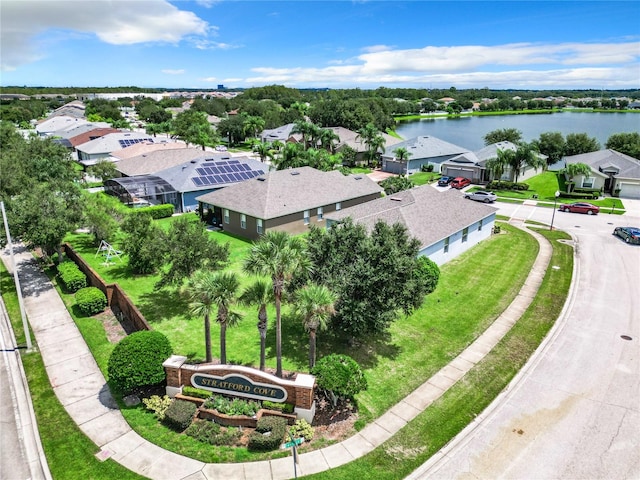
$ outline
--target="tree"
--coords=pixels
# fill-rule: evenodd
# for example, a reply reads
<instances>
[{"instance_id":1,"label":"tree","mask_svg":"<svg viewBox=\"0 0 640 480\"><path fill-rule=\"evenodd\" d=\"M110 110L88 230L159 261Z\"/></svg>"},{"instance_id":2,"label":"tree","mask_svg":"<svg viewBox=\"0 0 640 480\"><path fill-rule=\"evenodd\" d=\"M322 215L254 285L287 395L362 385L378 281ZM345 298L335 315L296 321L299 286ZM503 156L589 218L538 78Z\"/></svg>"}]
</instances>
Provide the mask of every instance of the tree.
<instances>
[{"instance_id":1,"label":"tree","mask_svg":"<svg viewBox=\"0 0 640 480\"><path fill-rule=\"evenodd\" d=\"M323 128L320 133L320 145L330 153L335 153L336 144L340 139L338 134L332 129L328 128Z\"/></svg>"},{"instance_id":2,"label":"tree","mask_svg":"<svg viewBox=\"0 0 640 480\"><path fill-rule=\"evenodd\" d=\"M640 133L636 132L630 133L619 133L611 135L608 139L605 145L607 149L611 149L640 160Z\"/></svg>"},{"instance_id":3,"label":"tree","mask_svg":"<svg viewBox=\"0 0 640 480\"><path fill-rule=\"evenodd\" d=\"M171 224L167 233L162 255L164 261L169 267L163 270L157 286L162 287L170 284L179 285L196 271L200 269L208 269L213 270L218 269L226 264L229 254L228 244L221 245L209 236L204 223L190 217L182 216L175 219Z\"/></svg>"},{"instance_id":4,"label":"tree","mask_svg":"<svg viewBox=\"0 0 640 480\"><path fill-rule=\"evenodd\" d=\"M352 399L356 394L363 390L366 390L368 386L366 378L359 364L352 358L343 354L331 354L320 359L312 371L315 376L319 388L329 393L333 406L336 407L338 399L344 397Z\"/></svg>"},{"instance_id":5,"label":"tree","mask_svg":"<svg viewBox=\"0 0 640 480\"><path fill-rule=\"evenodd\" d=\"M577 162L579 163L570 163L564 168L559 171L567 177L568 177L567 188L568 192L572 192L574 181L574 177L580 175L590 175L591 171L591 167L586 164Z\"/></svg>"},{"instance_id":6,"label":"tree","mask_svg":"<svg viewBox=\"0 0 640 480\"><path fill-rule=\"evenodd\" d=\"M252 247L248 255L245 259L243 267L246 272L251 274L270 277L272 281L276 312L276 359L277 363L276 376L282 378L282 361L281 322L281 302L283 294L287 288L287 283L295 273L299 275L304 275L311 272L312 265L306 252L305 243L300 237L294 237L282 231L267 231Z\"/></svg>"},{"instance_id":7,"label":"tree","mask_svg":"<svg viewBox=\"0 0 640 480\"><path fill-rule=\"evenodd\" d=\"M505 171L506 165L505 158L498 153L498 157L492 158L486 161L485 167L490 173L492 180L500 180Z\"/></svg>"},{"instance_id":8,"label":"tree","mask_svg":"<svg viewBox=\"0 0 640 480\"><path fill-rule=\"evenodd\" d=\"M566 139L564 155L569 156L577 155L596 151L600 149L600 145L596 139L588 136L586 133L571 133L566 136Z\"/></svg>"},{"instance_id":9,"label":"tree","mask_svg":"<svg viewBox=\"0 0 640 480\"><path fill-rule=\"evenodd\" d=\"M312 283L302 288L296 292L295 297L294 309L296 313L302 317L303 326L309 334L309 369L312 370L315 365L316 357L316 335L318 330L326 330L330 318L335 312L335 305L337 298L335 294L325 286Z\"/></svg>"},{"instance_id":10,"label":"tree","mask_svg":"<svg viewBox=\"0 0 640 480\"><path fill-rule=\"evenodd\" d=\"M287 142L284 146L279 155L274 158L273 163L277 170L282 170L290 168L294 168L305 165L303 158L304 154L303 147L299 144Z\"/></svg>"},{"instance_id":11,"label":"tree","mask_svg":"<svg viewBox=\"0 0 640 480\"><path fill-rule=\"evenodd\" d=\"M305 121L296 121L291 132L293 134L301 134L302 136L303 145L305 150L312 146L316 146L317 142L320 132L320 128L316 125L312 123Z\"/></svg>"},{"instance_id":12,"label":"tree","mask_svg":"<svg viewBox=\"0 0 640 480\"><path fill-rule=\"evenodd\" d=\"M272 159L274 158L274 154L272 144L268 142L262 142L255 144L252 150L260 156L260 160L264 163L267 158Z\"/></svg>"},{"instance_id":13,"label":"tree","mask_svg":"<svg viewBox=\"0 0 640 480\"><path fill-rule=\"evenodd\" d=\"M258 279L244 290L239 299L242 304L247 305L258 305L258 321L257 326L260 337L260 370L264 372L265 368L266 334L268 325L267 304L274 300L272 284L262 279Z\"/></svg>"},{"instance_id":14,"label":"tree","mask_svg":"<svg viewBox=\"0 0 640 480\"><path fill-rule=\"evenodd\" d=\"M532 142L536 147L540 153L547 156L547 164L550 165L560 161L565 151L565 140L561 132L547 132L540 134L539 139Z\"/></svg>"},{"instance_id":15,"label":"tree","mask_svg":"<svg viewBox=\"0 0 640 480\"><path fill-rule=\"evenodd\" d=\"M95 245L99 245L104 240L112 239L118 231L119 225L125 216L119 213L120 203L117 198L107 195L102 192L94 194L86 194L85 208L83 212L84 218L83 222L85 227L88 227L90 232L93 236Z\"/></svg>"},{"instance_id":16,"label":"tree","mask_svg":"<svg viewBox=\"0 0 640 480\"><path fill-rule=\"evenodd\" d=\"M115 177L117 173L117 171L115 163L107 160L99 160L96 164L89 167L88 169L88 173L93 176L100 179L100 181L104 183L105 181Z\"/></svg>"},{"instance_id":17,"label":"tree","mask_svg":"<svg viewBox=\"0 0 640 480\"><path fill-rule=\"evenodd\" d=\"M398 147L400 148L395 149L393 153L395 154L395 158L399 161L403 161L408 160L408 158L413 154L404 147Z\"/></svg>"},{"instance_id":18,"label":"tree","mask_svg":"<svg viewBox=\"0 0 640 480\"><path fill-rule=\"evenodd\" d=\"M244 127L245 131L249 133L254 137L258 138L258 133L264 129L265 125L265 121L261 117L255 116L247 116L244 122Z\"/></svg>"},{"instance_id":19,"label":"tree","mask_svg":"<svg viewBox=\"0 0 640 480\"><path fill-rule=\"evenodd\" d=\"M122 248L128 256L128 264L132 271L137 274L148 274L155 273L163 263L163 251L165 243L165 236L162 230L154 223L150 214L145 212L132 212L126 216L121 226L124 237L122 241Z\"/></svg>"},{"instance_id":20,"label":"tree","mask_svg":"<svg viewBox=\"0 0 640 480\"><path fill-rule=\"evenodd\" d=\"M189 109L177 115L173 122L173 135L189 143L200 145L204 151L205 146L210 146L216 143L216 135L208 121L206 113Z\"/></svg>"},{"instance_id":21,"label":"tree","mask_svg":"<svg viewBox=\"0 0 640 480\"><path fill-rule=\"evenodd\" d=\"M410 179L405 176L396 176L394 177L390 177L380 182L380 186L384 189L386 195L391 195L398 192L410 189L414 187L414 185Z\"/></svg>"},{"instance_id":22,"label":"tree","mask_svg":"<svg viewBox=\"0 0 640 480\"><path fill-rule=\"evenodd\" d=\"M488 133L484 136L484 142L486 146L491 145L499 142L508 141L512 143L517 144L522 140L522 132L517 129L513 128L508 128L504 129L499 129L492 131Z\"/></svg>"},{"instance_id":23,"label":"tree","mask_svg":"<svg viewBox=\"0 0 640 480\"><path fill-rule=\"evenodd\" d=\"M231 308L237 301L239 286L239 280L236 272L217 272L212 275L212 298L217 307L217 313L216 320L220 327L220 360L221 364L226 364L226 332L227 328L237 325L242 317L240 313Z\"/></svg>"}]
</instances>

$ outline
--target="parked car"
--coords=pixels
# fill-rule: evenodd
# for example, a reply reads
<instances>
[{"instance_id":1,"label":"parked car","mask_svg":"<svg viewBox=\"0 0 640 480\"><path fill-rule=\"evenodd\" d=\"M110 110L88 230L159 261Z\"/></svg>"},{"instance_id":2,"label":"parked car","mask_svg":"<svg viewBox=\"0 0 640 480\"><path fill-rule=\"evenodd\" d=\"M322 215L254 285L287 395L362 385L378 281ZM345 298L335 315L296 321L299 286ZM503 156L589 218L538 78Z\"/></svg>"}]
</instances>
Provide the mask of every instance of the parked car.
<instances>
[{"instance_id":1,"label":"parked car","mask_svg":"<svg viewBox=\"0 0 640 480\"><path fill-rule=\"evenodd\" d=\"M497 195L495 193L488 191L475 191L477 192L466 193L464 198L482 202L487 203L492 203L497 199Z\"/></svg>"},{"instance_id":2,"label":"parked car","mask_svg":"<svg viewBox=\"0 0 640 480\"><path fill-rule=\"evenodd\" d=\"M438 181L438 186L447 186L453 181L454 177L448 176L442 176Z\"/></svg>"},{"instance_id":3,"label":"parked car","mask_svg":"<svg viewBox=\"0 0 640 480\"><path fill-rule=\"evenodd\" d=\"M461 189L471 184L470 180L464 177L455 177L450 183L451 188L460 189Z\"/></svg>"},{"instance_id":4,"label":"parked car","mask_svg":"<svg viewBox=\"0 0 640 480\"><path fill-rule=\"evenodd\" d=\"M589 203L579 202L575 203L560 205L559 210L563 212L580 213L585 213L590 215L594 215L599 213L599 207Z\"/></svg>"},{"instance_id":5,"label":"parked car","mask_svg":"<svg viewBox=\"0 0 640 480\"><path fill-rule=\"evenodd\" d=\"M619 236L621 238L627 243L635 244L640 246L640 228L634 227L616 227L613 232L613 235Z\"/></svg>"}]
</instances>

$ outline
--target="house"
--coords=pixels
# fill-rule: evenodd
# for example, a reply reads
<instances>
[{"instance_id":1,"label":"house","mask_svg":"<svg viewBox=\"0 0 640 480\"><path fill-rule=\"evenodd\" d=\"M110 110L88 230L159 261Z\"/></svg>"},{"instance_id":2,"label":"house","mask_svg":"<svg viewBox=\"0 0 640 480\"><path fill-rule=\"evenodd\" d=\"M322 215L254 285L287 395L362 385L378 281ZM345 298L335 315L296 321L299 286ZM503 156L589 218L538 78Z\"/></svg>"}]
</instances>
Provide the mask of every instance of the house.
<instances>
[{"instance_id":1,"label":"house","mask_svg":"<svg viewBox=\"0 0 640 480\"><path fill-rule=\"evenodd\" d=\"M382 170L386 172L397 174L412 174L420 171L423 165L433 165L433 171L437 173L441 173L441 164L446 161L470 151L466 148L458 146L432 136L420 136L408 140L397 143L385 151L382 155ZM397 160L395 153L398 148L405 148L408 153L408 157L403 160Z\"/></svg>"},{"instance_id":2,"label":"house","mask_svg":"<svg viewBox=\"0 0 640 480\"><path fill-rule=\"evenodd\" d=\"M274 129L267 129L263 130L260 136L262 142L268 142L272 143L278 141L284 143L289 142L292 138L292 131L296 125L294 123L290 123L285 125L278 127Z\"/></svg>"},{"instance_id":3,"label":"house","mask_svg":"<svg viewBox=\"0 0 640 480\"><path fill-rule=\"evenodd\" d=\"M474 183L479 184L486 183L493 179L490 171L486 169L486 165L487 161L498 157L498 151L510 150L517 151L517 145L507 141L503 141L492 144L474 152L466 152L443 162L441 166L441 174L454 177L462 176L469 179ZM536 169L525 165L519 170L517 178L519 182L526 180L539 173ZM501 175L500 180L515 181L515 175L511 167L506 166L503 174ZM540 154L536 154L540 157L546 160L547 156Z\"/></svg>"},{"instance_id":4,"label":"house","mask_svg":"<svg viewBox=\"0 0 640 480\"><path fill-rule=\"evenodd\" d=\"M140 142L153 142L153 138L146 133L132 132L121 132L117 133L111 133L98 138L76 146L78 157L78 161L85 166L89 166L94 165L102 160L109 160L110 154L115 151Z\"/></svg>"},{"instance_id":5,"label":"house","mask_svg":"<svg viewBox=\"0 0 640 480\"><path fill-rule=\"evenodd\" d=\"M142 202L151 204L170 203L174 205L175 211L180 213L194 211L199 207L196 197L263 175L268 168L259 161L244 156L232 157L227 153L218 153L204 152L200 150L198 156L161 170L155 170L160 164L146 170L151 173L113 178L105 182L105 191L118 197L123 203L134 204ZM194 149L181 148L173 150L179 155L172 158L189 158L184 152L192 154Z\"/></svg>"},{"instance_id":6,"label":"house","mask_svg":"<svg viewBox=\"0 0 640 480\"><path fill-rule=\"evenodd\" d=\"M203 195L196 198L212 219L214 224L220 224L224 230L236 235L253 240L269 230L280 230L295 234L303 233L312 225L325 226L324 215L379 198L383 189L364 175L354 175L344 176L339 171L322 172L310 167L299 168L269 172L254 179Z\"/></svg>"},{"instance_id":7,"label":"house","mask_svg":"<svg viewBox=\"0 0 640 480\"><path fill-rule=\"evenodd\" d=\"M583 163L590 166L592 173L588 176L581 175L574 177L575 187L580 188L590 188L601 189L605 194L617 195L621 198L640 198L640 160L611 149L606 149L583 154L564 157L563 159L565 166L574 163Z\"/></svg>"},{"instance_id":8,"label":"house","mask_svg":"<svg viewBox=\"0 0 640 480\"><path fill-rule=\"evenodd\" d=\"M185 144L166 143L152 144L144 142L140 142L136 144L121 150L112 153L111 158L116 164L116 170L122 176L152 175L160 171L190 162L192 160L197 159L209 154L209 152L204 152L199 148L187 148ZM125 151L135 148L135 151L129 152ZM133 156L129 156L129 153L137 153Z\"/></svg>"},{"instance_id":9,"label":"house","mask_svg":"<svg viewBox=\"0 0 640 480\"><path fill-rule=\"evenodd\" d=\"M81 125L88 123L85 119L64 115L56 116L50 117L41 121L36 124L35 129L37 134L42 137L49 136L54 136L55 132L67 130L75 127Z\"/></svg>"},{"instance_id":10,"label":"house","mask_svg":"<svg viewBox=\"0 0 640 480\"><path fill-rule=\"evenodd\" d=\"M368 150L367 146L357 132L341 127L324 127L331 130L339 137L336 143L335 151L339 153L347 146L351 148L357 152L356 159L357 162L364 160L365 154ZM396 137L383 133L379 133L385 139L385 149L386 149L403 141Z\"/></svg>"},{"instance_id":11,"label":"house","mask_svg":"<svg viewBox=\"0 0 640 480\"><path fill-rule=\"evenodd\" d=\"M370 232L378 221L383 221L391 225L399 223L406 227L409 235L418 239L420 243L419 255L426 256L439 265L444 264L490 236L494 225L497 208L464 199L463 194L456 190L438 191L429 185L423 185L388 196L330 213L326 215L327 227L348 217L352 218L355 223L363 224Z\"/></svg>"}]
</instances>

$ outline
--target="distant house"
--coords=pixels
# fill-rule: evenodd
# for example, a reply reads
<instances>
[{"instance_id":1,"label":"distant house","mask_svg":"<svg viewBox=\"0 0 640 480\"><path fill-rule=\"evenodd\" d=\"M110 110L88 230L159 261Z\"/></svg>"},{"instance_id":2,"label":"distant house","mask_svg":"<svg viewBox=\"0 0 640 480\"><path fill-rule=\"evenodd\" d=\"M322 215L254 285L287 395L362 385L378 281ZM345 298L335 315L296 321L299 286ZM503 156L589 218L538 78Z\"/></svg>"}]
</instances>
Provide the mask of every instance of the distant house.
<instances>
[{"instance_id":1,"label":"distant house","mask_svg":"<svg viewBox=\"0 0 640 480\"><path fill-rule=\"evenodd\" d=\"M276 141L280 142L285 143L292 141L292 133L291 133L295 126L295 123L291 123L272 129L267 129L263 130L260 136L262 142L268 142L272 143Z\"/></svg>"},{"instance_id":2,"label":"distant house","mask_svg":"<svg viewBox=\"0 0 640 480\"><path fill-rule=\"evenodd\" d=\"M486 183L493 179L490 171L486 169L486 165L487 161L498 157L498 151L510 150L517 151L517 146L511 142L504 141L492 144L474 152L466 152L443 162L441 166L441 173L448 176L469 178L474 183L480 184ZM540 172L528 166L523 166L518 173L518 181L524 181ZM499 180L515 181L515 175L511 168L507 166ZM542 158L546 159L546 155L537 154Z\"/></svg>"},{"instance_id":3,"label":"distant house","mask_svg":"<svg viewBox=\"0 0 640 480\"><path fill-rule=\"evenodd\" d=\"M477 202L467 201L457 189L440 192L429 185L423 185L325 215L328 227L349 217L356 223L363 224L370 232L378 221L383 221L391 225L399 223L406 227L409 235L421 241L419 255L424 255L440 265L452 259L490 236L495 222L496 208Z\"/></svg>"},{"instance_id":4,"label":"distant house","mask_svg":"<svg viewBox=\"0 0 640 480\"><path fill-rule=\"evenodd\" d=\"M195 159L213 155L208 152L204 152L199 148L186 148L186 144L165 143L155 144L149 144L145 142L141 142L137 144L119 151L113 152L111 157L116 164L116 170L121 176L151 175L156 173L176 166L183 165ZM135 152L125 152L125 151L136 148ZM130 153L138 153L133 156L128 156Z\"/></svg>"},{"instance_id":5,"label":"distant house","mask_svg":"<svg viewBox=\"0 0 640 480\"><path fill-rule=\"evenodd\" d=\"M153 138L146 133L130 132L121 132L117 133L111 133L79 145L75 147L78 153L78 161L85 166L90 166L95 164L102 160L109 160L110 154L115 151L140 142L154 142Z\"/></svg>"},{"instance_id":6,"label":"distant house","mask_svg":"<svg viewBox=\"0 0 640 480\"><path fill-rule=\"evenodd\" d=\"M56 116L50 117L37 123L35 127L36 133L40 136L52 136L55 132L67 130L76 127L76 126L88 123L85 119L64 115Z\"/></svg>"},{"instance_id":7,"label":"distant house","mask_svg":"<svg viewBox=\"0 0 640 480\"><path fill-rule=\"evenodd\" d=\"M379 198L383 189L364 175L354 175L344 176L339 171L322 172L310 167L301 167L293 169L273 171L255 178L196 198L201 204L205 215L209 214L215 224L221 225L224 230L248 239L256 239L262 234L270 230L282 230L294 234L303 233L312 225L325 226L324 215L355 205Z\"/></svg>"},{"instance_id":8,"label":"distant house","mask_svg":"<svg viewBox=\"0 0 640 480\"><path fill-rule=\"evenodd\" d=\"M382 170L386 172L397 174L412 174L420 171L423 165L433 165L433 171L437 173L441 173L441 167L442 163L455 157L465 153L469 153L469 149L458 146L432 136L420 136L408 140L397 143L390 148L386 148L386 151L382 155ZM408 157L403 160L398 160L395 153L398 148L405 148L408 153Z\"/></svg>"},{"instance_id":9,"label":"distant house","mask_svg":"<svg viewBox=\"0 0 640 480\"><path fill-rule=\"evenodd\" d=\"M338 153L348 146L357 152L356 157L356 161L361 161L365 159L365 153L368 149L367 146L357 132L341 127L324 127L333 131L338 137L335 149ZM385 150L403 141L402 140L385 133L379 133L384 138L385 142L384 146Z\"/></svg>"},{"instance_id":10,"label":"distant house","mask_svg":"<svg viewBox=\"0 0 640 480\"><path fill-rule=\"evenodd\" d=\"M587 176L577 176L573 179L577 188L593 188L600 189L607 194L618 194L620 198L640 198L640 160L611 149L606 149L579 155L569 156L563 158L565 166L574 163L584 163L591 167L592 173Z\"/></svg>"},{"instance_id":11,"label":"distant house","mask_svg":"<svg viewBox=\"0 0 640 480\"><path fill-rule=\"evenodd\" d=\"M167 203L173 204L176 212L196 211L198 204L196 197L246 181L264 174L267 168L263 163L248 157L232 157L227 154L198 151L200 156L183 161L177 165L167 166L163 169L156 170L160 164L151 162L147 165L154 165L138 171L145 171L149 173L114 178L105 182L105 191L118 197L123 203L135 205L142 202L154 204ZM174 158L189 158L188 154L193 154L195 149L174 149ZM158 151L163 154L167 151Z\"/></svg>"}]
</instances>

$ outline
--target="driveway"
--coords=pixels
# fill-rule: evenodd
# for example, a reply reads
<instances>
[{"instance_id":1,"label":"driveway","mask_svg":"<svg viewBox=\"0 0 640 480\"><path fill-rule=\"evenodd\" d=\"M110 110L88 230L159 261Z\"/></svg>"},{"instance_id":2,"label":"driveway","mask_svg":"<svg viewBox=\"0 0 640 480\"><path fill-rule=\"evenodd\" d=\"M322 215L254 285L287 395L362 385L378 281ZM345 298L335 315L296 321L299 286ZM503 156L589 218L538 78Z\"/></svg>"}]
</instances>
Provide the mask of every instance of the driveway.
<instances>
[{"instance_id":1,"label":"driveway","mask_svg":"<svg viewBox=\"0 0 640 480\"><path fill-rule=\"evenodd\" d=\"M576 241L576 266L574 287L565 311L539 350L513 383L475 423L471 425L438 454L408 477L412 479L591 479L640 479L640 265L640 247L632 246L611 235L614 226L640 225L640 202L632 201L626 216L602 214L595 216L555 212L554 225L572 234ZM550 223L553 212L550 208L497 203L499 214Z\"/></svg>"}]
</instances>

